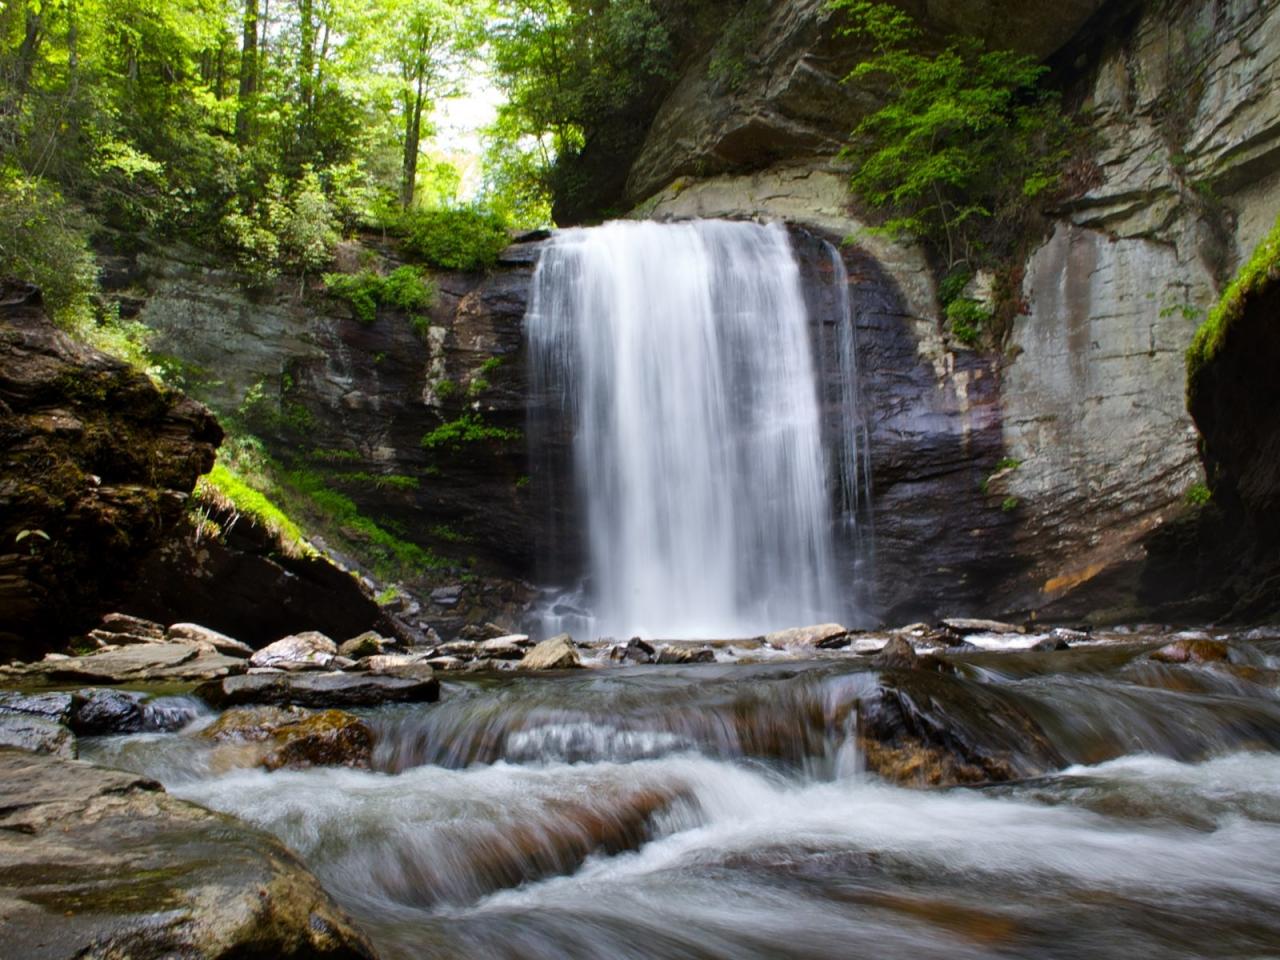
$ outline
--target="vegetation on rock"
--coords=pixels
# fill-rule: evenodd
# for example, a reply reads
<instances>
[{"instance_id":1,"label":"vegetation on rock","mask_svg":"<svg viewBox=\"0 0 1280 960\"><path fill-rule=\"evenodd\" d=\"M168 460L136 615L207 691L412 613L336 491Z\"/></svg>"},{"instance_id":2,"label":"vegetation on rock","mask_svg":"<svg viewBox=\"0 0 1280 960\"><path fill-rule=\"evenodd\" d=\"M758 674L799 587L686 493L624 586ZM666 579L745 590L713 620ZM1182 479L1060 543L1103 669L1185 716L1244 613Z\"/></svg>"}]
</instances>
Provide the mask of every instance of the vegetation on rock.
<instances>
[{"instance_id":1,"label":"vegetation on rock","mask_svg":"<svg viewBox=\"0 0 1280 960\"><path fill-rule=\"evenodd\" d=\"M1058 185L1060 168L1067 158L1070 127L1055 96L1041 85L1046 69L1027 56L1006 50L989 50L972 37L953 37L942 50L932 50L917 23L895 6L866 0L832 0L831 7L849 18L841 33L867 46L869 55L848 74L846 81L883 87L884 105L866 116L854 130L843 154L853 167L850 183L853 194L885 218L878 230L923 241L940 257L945 273L963 265L971 270L987 260L992 232L1020 221L1027 206ZM974 310L962 305L953 321L961 339L976 336Z\"/></svg>"},{"instance_id":2,"label":"vegetation on rock","mask_svg":"<svg viewBox=\"0 0 1280 960\"><path fill-rule=\"evenodd\" d=\"M1242 316L1247 298L1261 291L1266 285L1280 280L1280 218L1255 249L1249 259L1239 270L1196 333L1187 353L1188 392L1194 391L1197 375L1220 351L1232 326Z\"/></svg>"}]
</instances>

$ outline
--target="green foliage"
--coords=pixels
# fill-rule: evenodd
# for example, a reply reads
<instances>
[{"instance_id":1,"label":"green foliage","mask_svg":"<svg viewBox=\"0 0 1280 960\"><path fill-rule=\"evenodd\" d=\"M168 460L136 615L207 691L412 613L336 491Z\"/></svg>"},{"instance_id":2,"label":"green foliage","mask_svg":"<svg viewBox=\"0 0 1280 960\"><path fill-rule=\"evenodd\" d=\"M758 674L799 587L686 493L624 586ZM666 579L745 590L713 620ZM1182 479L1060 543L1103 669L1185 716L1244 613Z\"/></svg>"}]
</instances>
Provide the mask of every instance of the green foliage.
<instances>
[{"instance_id":1,"label":"green foliage","mask_svg":"<svg viewBox=\"0 0 1280 960\"><path fill-rule=\"evenodd\" d=\"M497 427L483 423L478 414L468 413L456 419L445 423L423 436L421 440L421 446L428 450L447 448L455 452L461 450L464 445L490 441L510 441L519 440L523 434L517 430Z\"/></svg>"},{"instance_id":2,"label":"green foliage","mask_svg":"<svg viewBox=\"0 0 1280 960\"><path fill-rule=\"evenodd\" d=\"M436 396L441 400L447 400L456 395L459 389L458 385L455 381L448 379L442 379L435 384L434 391Z\"/></svg>"},{"instance_id":3,"label":"green foliage","mask_svg":"<svg viewBox=\"0 0 1280 960\"><path fill-rule=\"evenodd\" d=\"M206 497L213 491L230 505L236 513L253 523L266 529L282 541L290 552L295 554L313 552L297 524L269 498L251 485L230 466L225 462L219 460L208 474L200 479L196 492L197 498Z\"/></svg>"},{"instance_id":4,"label":"green foliage","mask_svg":"<svg viewBox=\"0 0 1280 960\"><path fill-rule=\"evenodd\" d=\"M1185 502L1188 506L1197 507L1203 506L1209 503L1212 498L1212 493L1208 486L1202 482L1197 482L1190 487L1186 492L1184 498Z\"/></svg>"},{"instance_id":5,"label":"green foliage","mask_svg":"<svg viewBox=\"0 0 1280 960\"><path fill-rule=\"evenodd\" d=\"M996 465L996 472L1008 470L1014 470L1021 466L1022 461L1011 457L1003 457Z\"/></svg>"},{"instance_id":6,"label":"green foliage","mask_svg":"<svg viewBox=\"0 0 1280 960\"><path fill-rule=\"evenodd\" d=\"M88 220L67 203L55 187L42 179L29 176L11 165L0 168L0 275L33 284L41 288L45 302L56 322L66 330L86 329L92 319L92 299L97 287L97 268L88 244Z\"/></svg>"},{"instance_id":7,"label":"green foliage","mask_svg":"<svg viewBox=\"0 0 1280 960\"><path fill-rule=\"evenodd\" d=\"M1187 352L1188 391L1193 390L1199 373L1216 355L1223 345L1231 327L1242 315L1246 301L1270 284L1280 280L1280 217L1268 233L1257 246L1248 260L1239 270L1196 333Z\"/></svg>"},{"instance_id":8,"label":"green foliage","mask_svg":"<svg viewBox=\"0 0 1280 960\"><path fill-rule=\"evenodd\" d=\"M1001 502L1001 511L1008 513L1016 510L1020 503L1019 499L1013 496L1008 496Z\"/></svg>"},{"instance_id":9,"label":"green foliage","mask_svg":"<svg viewBox=\"0 0 1280 960\"><path fill-rule=\"evenodd\" d=\"M992 315L991 311L973 298L961 297L953 300L945 306L945 315L952 333L961 343L970 346L975 346L990 322Z\"/></svg>"},{"instance_id":10,"label":"green foliage","mask_svg":"<svg viewBox=\"0 0 1280 960\"><path fill-rule=\"evenodd\" d=\"M405 250L434 266L452 270L475 271L487 268L495 263L501 251L510 241L506 224L499 214L474 207L460 207L447 209L412 211L406 214L400 224L404 237Z\"/></svg>"},{"instance_id":11,"label":"green foliage","mask_svg":"<svg viewBox=\"0 0 1280 960\"><path fill-rule=\"evenodd\" d=\"M330 294L350 302L358 321L369 326L376 321L378 306L383 305L399 309L409 314L416 327L420 311L428 309L435 300L435 288L417 269L403 265L384 277L371 270L363 270L354 274L328 273L323 276L326 289Z\"/></svg>"},{"instance_id":12,"label":"green foliage","mask_svg":"<svg viewBox=\"0 0 1280 960\"><path fill-rule=\"evenodd\" d=\"M909 16L890 4L861 0L831 0L831 7L848 15L844 34L867 46L869 54L846 78L847 82L881 85L887 98L884 106L861 120L843 154L855 170L849 183L855 195L886 218L880 228L887 233L919 239L934 247L947 267L980 262L983 254L983 233L990 221L1016 220L1023 207L1056 186L1071 131L1055 97L1039 87L1045 68L1021 53L987 50L973 38L953 38L943 51L927 52L925 35Z\"/></svg>"},{"instance_id":13,"label":"green foliage","mask_svg":"<svg viewBox=\"0 0 1280 960\"><path fill-rule=\"evenodd\" d=\"M499 356L495 356L489 358L482 363L479 369L480 375L489 375L497 371L504 363L505 359Z\"/></svg>"}]
</instances>

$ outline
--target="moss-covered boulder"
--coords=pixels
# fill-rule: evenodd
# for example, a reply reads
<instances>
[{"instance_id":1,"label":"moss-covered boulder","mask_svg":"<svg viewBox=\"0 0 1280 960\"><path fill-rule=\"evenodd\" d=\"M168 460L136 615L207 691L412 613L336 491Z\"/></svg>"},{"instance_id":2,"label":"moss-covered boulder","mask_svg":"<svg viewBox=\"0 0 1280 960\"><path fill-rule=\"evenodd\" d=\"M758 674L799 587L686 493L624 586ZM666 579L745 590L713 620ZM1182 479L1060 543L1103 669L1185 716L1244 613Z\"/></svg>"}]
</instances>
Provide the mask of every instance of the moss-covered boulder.
<instances>
[{"instance_id":1,"label":"moss-covered boulder","mask_svg":"<svg viewBox=\"0 0 1280 960\"><path fill-rule=\"evenodd\" d=\"M200 734L207 739L240 747L250 743L258 746L252 750L237 750L237 756L246 765L260 765L272 771L284 767L337 766L368 767L374 738L371 729L364 721L348 713L337 710L314 712L296 707L259 706L234 708L227 711Z\"/></svg>"}]
</instances>

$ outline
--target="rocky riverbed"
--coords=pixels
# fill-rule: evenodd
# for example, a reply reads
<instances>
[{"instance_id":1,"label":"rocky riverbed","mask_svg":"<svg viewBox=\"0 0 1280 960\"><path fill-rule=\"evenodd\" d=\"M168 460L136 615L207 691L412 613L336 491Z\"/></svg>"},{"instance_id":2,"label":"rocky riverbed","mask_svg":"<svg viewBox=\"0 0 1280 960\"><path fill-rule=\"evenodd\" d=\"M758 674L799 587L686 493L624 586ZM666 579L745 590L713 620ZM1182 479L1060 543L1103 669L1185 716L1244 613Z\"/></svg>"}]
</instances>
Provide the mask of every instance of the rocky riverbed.
<instances>
[{"instance_id":1,"label":"rocky riverbed","mask_svg":"<svg viewBox=\"0 0 1280 960\"><path fill-rule=\"evenodd\" d=\"M253 652L185 625L154 626L113 618L101 626L101 652L9 669L5 682L27 689L0 694L0 736L41 753L0 750L12 830L3 831L0 904L31 941L26 956L69 957L86 948L231 958L249 929L267 931L275 957L830 956L866 947L888 957L1100 956L1255 957L1280 948L1275 912L1280 794L1271 788L1280 748L1280 632L1128 628L1088 633L959 620L866 634L824 624L747 640L590 643L473 636L422 650L370 634L337 643L318 634L289 637ZM83 664L150 650L162 675L110 684ZM234 662L223 675L174 677L170 670L219 656ZM371 681L420 685L402 703L361 693ZM223 698L231 683L271 695ZM175 665L168 648L184 644L196 652ZM268 892L253 903L231 894L251 887ZM20 731L35 728L46 740L21 743ZM76 835L74 844L49 828L55 820Z\"/></svg>"}]
</instances>

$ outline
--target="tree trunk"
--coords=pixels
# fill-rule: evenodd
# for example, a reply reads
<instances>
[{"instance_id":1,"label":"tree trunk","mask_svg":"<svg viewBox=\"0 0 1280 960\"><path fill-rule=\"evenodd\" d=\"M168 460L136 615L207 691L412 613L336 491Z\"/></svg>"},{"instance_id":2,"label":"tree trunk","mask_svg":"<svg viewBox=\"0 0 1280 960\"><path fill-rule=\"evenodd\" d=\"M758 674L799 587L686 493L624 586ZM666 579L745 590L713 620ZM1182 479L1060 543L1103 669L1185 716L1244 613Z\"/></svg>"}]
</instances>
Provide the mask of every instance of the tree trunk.
<instances>
[{"instance_id":1,"label":"tree trunk","mask_svg":"<svg viewBox=\"0 0 1280 960\"><path fill-rule=\"evenodd\" d=\"M421 134L421 119L424 103L423 81L419 77L415 94L412 98L406 97L405 124L405 139L402 172L401 203L403 209L407 210L412 206L416 188L416 175L419 155Z\"/></svg>"},{"instance_id":2,"label":"tree trunk","mask_svg":"<svg viewBox=\"0 0 1280 960\"><path fill-rule=\"evenodd\" d=\"M256 97L258 82L258 0L244 0L243 28L237 113L235 124L235 135L238 143L245 145L251 141L253 103Z\"/></svg>"}]
</instances>

